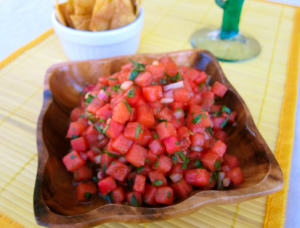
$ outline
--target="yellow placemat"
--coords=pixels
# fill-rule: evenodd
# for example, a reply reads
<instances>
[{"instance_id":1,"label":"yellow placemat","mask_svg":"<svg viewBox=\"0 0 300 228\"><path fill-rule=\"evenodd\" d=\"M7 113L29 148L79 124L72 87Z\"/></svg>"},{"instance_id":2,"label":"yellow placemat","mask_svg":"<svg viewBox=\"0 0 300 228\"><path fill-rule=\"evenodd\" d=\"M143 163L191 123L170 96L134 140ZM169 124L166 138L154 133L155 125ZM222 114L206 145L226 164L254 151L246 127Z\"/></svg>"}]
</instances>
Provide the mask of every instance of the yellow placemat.
<instances>
[{"instance_id":1,"label":"yellow placemat","mask_svg":"<svg viewBox=\"0 0 300 228\"><path fill-rule=\"evenodd\" d=\"M300 10L296 7L253 0L246 0L244 6L241 21L240 28L255 36L262 46L262 52L259 57L251 61L242 63L221 63L228 78L245 100L260 131L279 161L284 173L285 181L284 189L268 198L264 197L234 205L226 205L208 206L189 216L165 221L145 224L106 223L102 227L241 227L282 227L284 223L284 216L293 139L297 93L300 30L299 32ZM0 227L38 227L34 220L33 207L33 191L37 165L37 152L35 134L37 120L42 103L42 88L45 71L50 65L67 60L57 36L50 30L0 63L0 110ZM217 26L221 25L222 11L212 0L163 0L144 0L143 5L145 12L145 22L141 37L139 53L162 52L186 49L190 48L189 37L196 29L208 26ZM280 118L288 114L289 118Z\"/></svg>"}]
</instances>

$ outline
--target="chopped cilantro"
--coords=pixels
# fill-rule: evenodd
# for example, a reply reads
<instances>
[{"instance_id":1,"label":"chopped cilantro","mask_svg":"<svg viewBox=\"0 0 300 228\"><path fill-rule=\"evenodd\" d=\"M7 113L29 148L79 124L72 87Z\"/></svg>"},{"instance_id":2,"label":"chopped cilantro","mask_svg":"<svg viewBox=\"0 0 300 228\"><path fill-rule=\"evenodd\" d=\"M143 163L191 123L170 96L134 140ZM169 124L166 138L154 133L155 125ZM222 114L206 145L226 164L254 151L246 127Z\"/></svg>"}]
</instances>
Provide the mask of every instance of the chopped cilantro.
<instances>
[{"instance_id":1,"label":"chopped cilantro","mask_svg":"<svg viewBox=\"0 0 300 228\"><path fill-rule=\"evenodd\" d=\"M139 172L143 171L145 168L144 166L140 166L142 167L138 167L135 169Z\"/></svg>"},{"instance_id":2,"label":"chopped cilantro","mask_svg":"<svg viewBox=\"0 0 300 228\"><path fill-rule=\"evenodd\" d=\"M133 192L131 199L130 198L130 203L131 205L136 207L140 207L140 206L137 199L136 198L135 194Z\"/></svg>"},{"instance_id":3,"label":"chopped cilantro","mask_svg":"<svg viewBox=\"0 0 300 228\"><path fill-rule=\"evenodd\" d=\"M144 161L149 164L151 164L151 162L147 159Z\"/></svg>"},{"instance_id":4,"label":"chopped cilantro","mask_svg":"<svg viewBox=\"0 0 300 228\"><path fill-rule=\"evenodd\" d=\"M161 180L156 180L151 184L154 186L161 186L163 183L163 181Z\"/></svg>"},{"instance_id":5,"label":"chopped cilantro","mask_svg":"<svg viewBox=\"0 0 300 228\"><path fill-rule=\"evenodd\" d=\"M171 196L171 192L168 192L167 195L168 198L172 197Z\"/></svg>"},{"instance_id":6,"label":"chopped cilantro","mask_svg":"<svg viewBox=\"0 0 300 228\"><path fill-rule=\"evenodd\" d=\"M206 127L205 130L208 131L213 137L213 133L211 125L210 127Z\"/></svg>"},{"instance_id":7,"label":"chopped cilantro","mask_svg":"<svg viewBox=\"0 0 300 228\"><path fill-rule=\"evenodd\" d=\"M184 163L181 167L183 169L185 169L188 163Z\"/></svg>"},{"instance_id":8,"label":"chopped cilantro","mask_svg":"<svg viewBox=\"0 0 300 228\"><path fill-rule=\"evenodd\" d=\"M103 119L99 119L98 123L99 122L101 122L105 123L105 120Z\"/></svg>"},{"instance_id":9,"label":"chopped cilantro","mask_svg":"<svg viewBox=\"0 0 300 228\"><path fill-rule=\"evenodd\" d=\"M175 145L179 145L179 142L175 142Z\"/></svg>"},{"instance_id":10,"label":"chopped cilantro","mask_svg":"<svg viewBox=\"0 0 300 228\"><path fill-rule=\"evenodd\" d=\"M196 160L195 163L196 168L203 168L202 164L200 160Z\"/></svg>"},{"instance_id":11,"label":"chopped cilantro","mask_svg":"<svg viewBox=\"0 0 300 228\"><path fill-rule=\"evenodd\" d=\"M110 157L121 157L121 155L115 154L110 152L106 150L102 151L105 153Z\"/></svg>"},{"instance_id":12,"label":"chopped cilantro","mask_svg":"<svg viewBox=\"0 0 300 228\"><path fill-rule=\"evenodd\" d=\"M168 76L168 79L173 82L176 81L177 81L182 78L178 72L174 77L172 77Z\"/></svg>"},{"instance_id":13,"label":"chopped cilantro","mask_svg":"<svg viewBox=\"0 0 300 228\"><path fill-rule=\"evenodd\" d=\"M184 162L189 162L189 161L182 151L179 151L177 152L180 157L181 157Z\"/></svg>"},{"instance_id":14,"label":"chopped cilantro","mask_svg":"<svg viewBox=\"0 0 300 228\"><path fill-rule=\"evenodd\" d=\"M214 167L215 165L215 169L218 169L220 167L221 159L220 159L216 161Z\"/></svg>"},{"instance_id":15,"label":"chopped cilantro","mask_svg":"<svg viewBox=\"0 0 300 228\"><path fill-rule=\"evenodd\" d=\"M131 80L133 80L138 76L139 72L137 69L133 69L135 70L132 70L128 79Z\"/></svg>"},{"instance_id":16,"label":"chopped cilantro","mask_svg":"<svg viewBox=\"0 0 300 228\"><path fill-rule=\"evenodd\" d=\"M128 92L127 97L135 97L135 90L133 86Z\"/></svg>"},{"instance_id":17,"label":"chopped cilantro","mask_svg":"<svg viewBox=\"0 0 300 228\"><path fill-rule=\"evenodd\" d=\"M104 162L103 169L104 174L106 171L106 167L107 169L106 164L106 162Z\"/></svg>"},{"instance_id":18,"label":"chopped cilantro","mask_svg":"<svg viewBox=\"0 0 300 228\"><path fill-rule=\"evenodd\" d=\"M72 135L72 139L78 138L80 136L76 135Z\"/></svg>"},{"instance_id":19,"label":"chopped cilantro","mask_svg":"<svg viewBox=\"0 0 300 228\"><path fill-rule=\"evenodd\" d=\"M107 78L107 80L116 81L118 79L116 78Z\"/></svg>"},{"instance_id":20,"label":"chopped cilantro","mask_svg":"<svg viewBox=\"0 0 300 228\"><path fill-rule=\"evenodd\" d=\"M167 84L166 80L162 79L160 79L160 83L165 85L166 84Z\"/></svg>"},{"instance_id":21,"label":"chopped cilantro","mask_svg":"<svg viewBox=\"0 0 300 228\"><path fill-rule=\"evenodd\" d=\"M114 85L112 86L112 90L116 91L117 92L120 88L121 85L119 84Z\"/></svg>"},{"instance_id":22,"label":"chopped cilantro","mask_svg":"<svg viewBox=\"0 0 300 228\"><path fill-rule=\"evenodd\" d=\"M223 128L225 125L226 127L227 122L228 124L229 117L227 117L225 121L222 123L220 127Z\"/></svg>"},{"instance_id":23,"label":"chopped cilantro","mask_svg":"<svg viewBox=\"0 0 300 228\"><path fill-rule=\"evenodd\" d=\"M141 125L139 122L138 125L136 128L136 138L138 138L141 131L142 131Z\"/></svg>"},{"instance_id":24,"label":"chopped cilantro","mask_svg":"<svg viewBox=\"0 0 300 228\"><path fill-rule=\"evenodd\" d=\"M128 102L125 100L122 101L125 103L125 104L130 114L132 113L132 109Z\"/></svg>"},{"instance_id":25,"label":"chopped cilantro","mask_svg":"<svg viewBox=\"0 0 300 228\"><path fill-rule=\"evenodd\" d=\"M109 125L107 124L104 129L103 132L104 135L107 129L108 129Z\"/></svg>"},{"instance_id":26,"label":"chopped cilantro","mask_svg":"<svg viewBox=\"0 0 300 228\"><path fill-rule=\"evenodd\" d=\"M76 158L77 156L76 154L74 157L73 153L70 157L72 159Z\"/></svg>"},{"instance_id":27,"label":"chopped cilantro","mask_svg":"<svg viewBox=\"0 0 300 228\"><path fill-rule=\"evenodd\" d=\"M201 121L202 114L201 114L197 115L197 116L193 118L192 123L195 124L202 122Z\"/></svg>"},{"instance_id":28,"label":"chopped cilantro","mask_svg":"<svg viewBox=\"0 0 300 228\"><path fill-rule=\"evenodd\" d=\"M101 125L102 126L94 125L94 128L101 134L103 134L103 126Z\"/></svg>"},{"instance_id":29,"label":"chopped cilantro","mask_svg":"<svg viewBox=\"0 0 300 228\"><path fill-rule=\"evenodd\" d=\"M157 139L158 137L157 131L153 136L153 138Z\"/></svg>"},{"instance_id":30,"label":"chopped cilantro","mask_svg":"<svg viewBox=\"0 0 300 228\"><path fill-rule=\"evenodd\" d=\"M221 112L225 112L229 114L231 113L231 110L227 107L224 105L221 107Z\"/></svg>"},{"instance_id":31,"label":"chopped cilantro","mask_svg":"<svg viewBox=\"0 0 300 228\"><path fill-rule=\"evenodd\" d=\"M92 100L93 99L96 97L89 94L87 99L85 101L86 103L90 103Z\"/></svg>"},{"instance_id":32,"label":"chopped cilantro","mask_svg":"<svg viewBox=\"0 0 300 228\"><path fill-rule=\"evenodd\" d=\"M167 122L167 120L163 119L158 119L156 120L160 123L163 122Z\"/></svg>"},{"instance_id":33,"label":"chopped cilantro","mask_svg":"<svg viewBox=\"0 0 300 228\"><path fill-rule=\"evenodd\" d=\"M154 164L154 169L156 169L159 165L159 163L157 159L156 162Z\"/></svg>"},{"instance_id":34,"label":"chopped cilantro","mask_svg":"<svg viewBox=\"0 0 300 228\"><path fill-rule=\"evenodd\" d=\"M85 113L84 113L80 115L80 119L81 118L85 117Z\"/></svg>"},{"instance_id":35,"label":"chopped cilantro","mask_svg":"<svg viewBox=\"0 0 300 228\"><path fill-rule=\"evenodd\" d=\"M84 195L84 197L88 200L90 200L93 196L93 194L89 192L85 192Z\"/></svg>"},{"instance_id":36,"label":"chopped cilantro","mask_svg":"<svg viewBox=\"0 0 300 228\"><path fill-rule=\"evenodd\" d=\"M128 59L136 66L136 70L141 71L145 71L145 66L147 65L143 64L133 61L132 59Z\"/></svg>"},{"instance_id":37,"label":"chopped cilantro","mask_svg":"<svg viewBox=\"0 0 300 228\"><path fill-rule=\"evenodd\" d=\"M108 87L109 86L107 86L102 86L102 88L105 92Z\"/></svg>"},{"instance_id":38,"label":"chopped cilantro","mask_svg":"<svg viewBox=\"0 0 300 228\"><path fill-rule=\"evenodd\" d=\"M172 156L172 161L175 166L176 164L178 161L178 160L176 156Z\"/></svg>"},{"instance_id":39,"label":"chopped cilantro","mask_svg":"<svg viewBox=\"0 0 300 228\"><path fill-rule=\"evenodd\" d=\"M200 83L199 86L200 91L201 90L204 84L205 83Z\"/></svg>"},{"instance_id":40,"label":"chopped cilantro","mask_svg":"<svg viewBox=\"0 0 300 228\"><path fill-rule=\"evenodd\" d=\"M165 126L167 129L168 127L168 123L166 121Z\"/></svg>"}]
</instances>

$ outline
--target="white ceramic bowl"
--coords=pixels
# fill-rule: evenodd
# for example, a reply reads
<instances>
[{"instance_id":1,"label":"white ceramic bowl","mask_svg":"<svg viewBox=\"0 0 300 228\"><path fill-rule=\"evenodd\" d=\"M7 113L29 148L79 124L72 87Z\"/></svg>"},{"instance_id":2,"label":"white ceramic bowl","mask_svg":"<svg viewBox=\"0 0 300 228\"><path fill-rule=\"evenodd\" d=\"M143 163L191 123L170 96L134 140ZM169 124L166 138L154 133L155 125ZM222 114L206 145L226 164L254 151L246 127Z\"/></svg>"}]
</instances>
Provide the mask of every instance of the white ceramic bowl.
<instances>
[{"instance_id":1,"label":"white ceramic bowl","mask_svg":"<svg viewBox=\"0 0 300 228\"><path fill-rule=\"evenodd\" d=\"M54 11L52 15L52 20L55 32L59 37L66 55L72 60L79 60L98 59L112 57L116 56L133 54L137 51L139 44L140 38L140 34L143 26L144 16L144 12L142 8L140 8L140 13L136 20L129 24L120 28L112 30L102 31L97 32L77 30L62 25L57 19Z\"/></svg>"}]
</instances>

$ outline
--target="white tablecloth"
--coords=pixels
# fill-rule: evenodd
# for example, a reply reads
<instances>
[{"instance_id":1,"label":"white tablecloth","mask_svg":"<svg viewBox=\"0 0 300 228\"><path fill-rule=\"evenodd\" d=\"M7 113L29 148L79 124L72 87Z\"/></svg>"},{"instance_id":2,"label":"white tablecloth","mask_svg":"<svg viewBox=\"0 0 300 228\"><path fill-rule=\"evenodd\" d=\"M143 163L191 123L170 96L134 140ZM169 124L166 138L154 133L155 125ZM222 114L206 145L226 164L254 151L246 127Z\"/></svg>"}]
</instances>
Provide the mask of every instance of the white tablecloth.
<instances>
[{"instance_id":1,"label":"white tablecloth","mask_svg":"<svg viewBox=\"0 0 300 228\"><path fill-rule=\"evenodd\" d=\"M23 46L38 36L52 27L50 17L55 0L0 0L0 61L19 48ZM300 208L300 165L296 163L300 160L300 105L298 101L297 110L297 117L295 129L295 134L294 145L290 177L287 206L286 211L285 228L291 228L300 227L300 218L298 209ZM277 2L300 6L300 0L271 0ZM300 94L298 88L298 97Z\"/></svg>"}]
</instances>

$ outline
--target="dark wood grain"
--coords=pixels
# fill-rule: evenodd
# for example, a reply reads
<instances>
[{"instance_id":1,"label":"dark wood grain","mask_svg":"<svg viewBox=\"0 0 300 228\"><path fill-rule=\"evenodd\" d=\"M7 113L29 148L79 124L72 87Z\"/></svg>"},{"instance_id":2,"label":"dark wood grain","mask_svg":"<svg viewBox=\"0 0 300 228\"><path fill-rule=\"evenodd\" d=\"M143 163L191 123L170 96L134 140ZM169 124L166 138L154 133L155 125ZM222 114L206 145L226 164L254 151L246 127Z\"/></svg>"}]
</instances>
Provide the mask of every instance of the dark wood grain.
<instances>
[{"instance_id":1,"label":"dark wood grain","mask_svg":"<svg viewBox=\"0 0 300 228\"><path fill-rule=\"evenodd\" d=\"M50 67L46 74L44 89L44 103L39 118L37 130L38 160L38 169L34 194L34 210L37 223L44 226L59 227L88 227L111 221L128 222L145 222L162 220L190 214L205 206L214 204L235 203L270 194L282 188L283 184L283 178L281 170L275 158L256 127L249 111L245 103L226 78L217 60L211 53L201 50L191 50L161 54L145 54L111 58L109 59L60 63ZM237 188L221 191L213 190L205 191L195 190L188 199L171 206L155 208L137 208L125 205L109 204L104 200L98 199L89 204L78 204L74 199L73 194L72 175L66 171L61 161L62 157L69 152L70 147L69 142L65 137L68 128L70 111L78 104L79 96L85 82L94 83L98 77L111 74L119 70L122 65L128 63L128 58L138 61L143 60L150 62L166 55L171 56L178 65L194 66L206 71L211 77L210 84L216 81L224 83L229 89L224 98L220 101L233 110L238 111L237 126L225 129L230 134L227 141L228 153L235 155L239 158L245 179L244 183Z\"/></svg>"}]
</instances>

